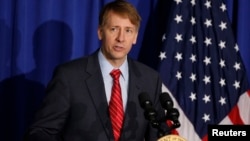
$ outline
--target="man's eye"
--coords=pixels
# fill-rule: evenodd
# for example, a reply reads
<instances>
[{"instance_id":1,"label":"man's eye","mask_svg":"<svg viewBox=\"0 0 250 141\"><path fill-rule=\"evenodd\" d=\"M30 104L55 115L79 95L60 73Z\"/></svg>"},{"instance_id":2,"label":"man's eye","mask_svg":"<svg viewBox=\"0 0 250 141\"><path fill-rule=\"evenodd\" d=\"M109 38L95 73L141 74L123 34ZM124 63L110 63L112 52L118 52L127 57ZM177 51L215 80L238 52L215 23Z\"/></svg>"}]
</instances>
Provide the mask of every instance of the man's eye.
<instances>
[{"instance_id":1,"label":"man's eye","mask_svg":"<svg viewBox=\"0 0 250 141\"><path fill-rule=\"evenodd\" d=\"M128 33L132 33L134 32L130 29L127 29L126 32Z\"/></svg>"},{"instance_id":2,"label":"man's eye","mask_svg":"<svg viewBox=\"0 0 250 141\"><path fill-rule=\"evenodd\" d=\"M112 30L113 32L118 30L116 29L118 28L111 28L111 32Z\"/></svg>"}]
</instances>

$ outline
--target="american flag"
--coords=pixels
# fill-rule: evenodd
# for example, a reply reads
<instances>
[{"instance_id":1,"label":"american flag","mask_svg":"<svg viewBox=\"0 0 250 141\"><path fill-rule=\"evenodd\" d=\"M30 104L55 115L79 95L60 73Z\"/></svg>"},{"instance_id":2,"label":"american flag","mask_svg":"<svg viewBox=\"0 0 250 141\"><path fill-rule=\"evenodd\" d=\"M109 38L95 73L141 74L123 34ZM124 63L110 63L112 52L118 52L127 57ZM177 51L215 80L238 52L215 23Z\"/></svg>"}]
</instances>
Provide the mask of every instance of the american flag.
<instances>
[{"instance_id":1,"label":"american flag","mask_svg":"<svg viewBox=\"0 0 250 141\"><path fill-rule=\"evenodd\" d=\"M179 135L189 141L207 141L207 124L250 124L250 92L244 65L241 59L239 48L235 40L227 13L227 8L225 4L222 0L173 0L172 5L172 12L167 24L164 35L162 35L162 47L159 53L159 71L164 81L163 90L169 92L174 100L174 106L178 108L180 112L180 119L181 127L176 129Z\"/></svg>"}]
</instances>

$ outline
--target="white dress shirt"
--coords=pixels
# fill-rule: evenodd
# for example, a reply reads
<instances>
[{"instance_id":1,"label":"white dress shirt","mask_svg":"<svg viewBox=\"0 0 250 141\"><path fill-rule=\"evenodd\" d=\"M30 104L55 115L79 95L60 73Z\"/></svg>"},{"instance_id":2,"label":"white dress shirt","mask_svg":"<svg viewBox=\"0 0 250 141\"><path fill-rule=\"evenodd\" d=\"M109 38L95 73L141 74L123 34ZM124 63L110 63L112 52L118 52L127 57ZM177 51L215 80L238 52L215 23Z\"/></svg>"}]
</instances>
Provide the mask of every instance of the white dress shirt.
<instances>
[{"instance_id":1,"label":"white dress shirt","mask_svg":"<svg viewBox=\"0 0 250 141\"><path fill-rule=\"evenodd\" d=\"M113 79L110 73L113 69L120 69L121 73L121 75L119 79L122 93L122 98L124 111L125 111L127 102L128 90L128 77L129 79L128 70L128 63L126 58L124 62L120 67L121 68L114 68L107 60L102 53L101 50L99 50L98 57L102 74L104 82L106 95L107 101L109 103L111 96L111 91L113 83Z\"/></svg>"}]
</instances>

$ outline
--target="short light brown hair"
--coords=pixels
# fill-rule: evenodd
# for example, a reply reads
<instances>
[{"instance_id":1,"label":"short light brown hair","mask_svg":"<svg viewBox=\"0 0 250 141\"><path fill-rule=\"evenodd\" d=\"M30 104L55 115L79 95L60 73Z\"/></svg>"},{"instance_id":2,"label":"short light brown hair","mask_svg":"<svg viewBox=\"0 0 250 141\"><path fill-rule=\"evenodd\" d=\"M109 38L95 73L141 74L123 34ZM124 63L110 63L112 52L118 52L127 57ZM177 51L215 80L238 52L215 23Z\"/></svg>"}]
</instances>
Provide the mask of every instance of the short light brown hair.
<instances>
[{"instance_id":1,"label":"short light brown hair","mask_svg":"<svg viewBox=\"0 0 250 141\"><path fill-rule=\"evenodd\" d=\"M109 3L104 6L101 11L99 15L99 26L101 26L105 25L106 21L107 21L108 15L111 11L122 16L127 17L130 19L131 23L135 25L137 29L138 30L140 26L141 18L136 8L131 4L125 0L116 0L114 1Z\"/></svg>"}]
</instances>

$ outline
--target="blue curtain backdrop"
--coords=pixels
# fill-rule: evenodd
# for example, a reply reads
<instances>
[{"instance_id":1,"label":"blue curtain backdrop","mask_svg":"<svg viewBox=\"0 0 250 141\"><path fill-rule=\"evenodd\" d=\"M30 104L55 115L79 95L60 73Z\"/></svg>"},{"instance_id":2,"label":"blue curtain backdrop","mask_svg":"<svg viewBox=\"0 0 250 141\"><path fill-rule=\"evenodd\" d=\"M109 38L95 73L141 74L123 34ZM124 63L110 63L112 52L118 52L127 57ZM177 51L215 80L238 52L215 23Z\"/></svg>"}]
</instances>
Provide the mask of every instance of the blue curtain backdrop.
<instances>
[{"instance_id":1,"label":"blue curtain backdrop","mask_svg":"<svg viewBox=\"0 0 250 141\"><path fill-rule=\"evenodd\" d=\"M7 141L18 141L22 140L23 135L31 121L35 111L38 107L44 95L44 90L51 76L54 67L58 64L79 57L90 54L101 46L97 36L98 16L101 6L113 0L0 0L0 140ZM157 41L161 31L159 27L163 26L167 21L167 13L160 12L167 8L171 11L171 5L168 4L167 0L127 0L136 6L142 17L142 23L137 43L133 48L130 56L154 68L156 67L157 53ZM228 10L228 14L232 22L232 24L248 74L248 78L250 78L250 48L248 44L250 40L250 12L249 8L250 4L250 0L225 0Z\"/></svg>"}]
</instances>

